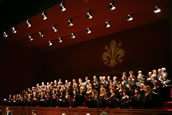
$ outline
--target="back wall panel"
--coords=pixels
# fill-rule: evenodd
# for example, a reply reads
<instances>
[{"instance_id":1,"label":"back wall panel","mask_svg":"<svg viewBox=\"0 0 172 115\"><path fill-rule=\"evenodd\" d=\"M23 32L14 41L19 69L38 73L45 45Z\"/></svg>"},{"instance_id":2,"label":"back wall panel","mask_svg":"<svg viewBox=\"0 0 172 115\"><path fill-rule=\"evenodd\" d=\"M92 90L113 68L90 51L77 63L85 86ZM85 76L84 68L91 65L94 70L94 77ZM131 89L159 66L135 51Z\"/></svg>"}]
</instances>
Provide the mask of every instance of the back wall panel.
<instances>
[{"instance_id":1,"label":"back wall panel","mask_svg":"<svg viewBox=\"0 0 172 115\"><path fill-rule=\"evenodd\" d=\"M147 25L141 26L141 27L117 33L97 39L82 43L73 46L67 47L47 53L44 57L45 57L45 68L46 72L50 79L55 79L63 77L63 80L68 79L83 77L86 75L101 74L107 74L111 75L118 74L124 71L143 69L147 74L148 70L157 69L160 67L165 66L169 71L169 65L170 67L169 60L170 60L169 55L169 44L168 46L169 39L168 24L168 20L162 20L155 23ZM122 59L123 61L117 65L113 69L105 65L103 59L102 61L102 56L105 51L105 46L110 47L110 43L113 39L118 43L122 43L121 48L126 52ZM80 39L79 37L75 39ZM94 32L91 33L94 34Z\"/></svg>"}]
</instances>

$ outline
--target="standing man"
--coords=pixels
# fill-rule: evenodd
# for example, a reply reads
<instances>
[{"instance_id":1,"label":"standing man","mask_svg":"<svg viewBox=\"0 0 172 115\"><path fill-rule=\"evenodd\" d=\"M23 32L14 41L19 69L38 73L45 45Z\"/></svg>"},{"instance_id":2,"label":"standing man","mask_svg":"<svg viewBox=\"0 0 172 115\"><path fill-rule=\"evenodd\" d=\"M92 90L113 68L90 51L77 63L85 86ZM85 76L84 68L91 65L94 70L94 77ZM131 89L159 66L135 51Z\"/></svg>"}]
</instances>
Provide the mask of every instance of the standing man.
<instances>
[{"instance_id":1,"label":"standing man","mask_svg":"<svg viewBox=\"0 0 172 115\"><path fill-rule=\"evenodd\" d=\"M12 115L12 111L8 109L10 108L8 107L6 107L5 115Z\"/></svg>"}]
</instances>

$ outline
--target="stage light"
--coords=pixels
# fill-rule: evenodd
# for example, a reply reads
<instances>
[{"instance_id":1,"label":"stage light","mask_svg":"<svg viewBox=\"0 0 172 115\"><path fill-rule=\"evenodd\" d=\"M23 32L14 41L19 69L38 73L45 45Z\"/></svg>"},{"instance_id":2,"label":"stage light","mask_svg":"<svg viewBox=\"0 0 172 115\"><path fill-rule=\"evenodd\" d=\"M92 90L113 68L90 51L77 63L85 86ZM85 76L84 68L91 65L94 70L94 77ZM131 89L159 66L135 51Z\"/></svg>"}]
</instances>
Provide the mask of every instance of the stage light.
<instances>
[{"instance_id":1,"label":"stage light","mask_svg":"<svg viewBox=\"0 0 172 115\"><path fill-rule=\"evenodd\" d=\"M54 45L52 43L52 41L48 41L49 46L50 46Z\"/></svg>"},{"instance_id":2,"label":"stage light","mask_svg":"<svg viewBox=\"0 0 172 115\"><path fill-rule=\"evenodd\" d=\"M76 37L74 32L73 34L72 32L71 37L73 39Z\"/></svg>"},{"instance_id":3,"label":"stage light","mask_svg":"<svg viewBox=\"0 0 172 115\"><path fill-rule=\"evenodd\" d=\"M86 113L86 115L90 115L90 113Z\"/></svg>"},{"instance_id":4,"label":"stage light","mask_svg":"<svg viewBox=\"0 0 172 115\"><path fill-rule=\"evenodd\" d=\"M73 26L72 20L71 17L68 21L68 26Z\"/></svg>"},{"instance_id":5,"label":"stage light","mask_svg":"<svg viewBox=\"0 0 172 115\"><path fill-rule=\"evenodd\" d=\"M133 19L132 15L130 14L128 14L127 19L128 21L132 21Z\"/></svg>"},{"instance_id":6,"label":"stage light","mask_svg":"<svg viewBox=\"0 0 172 115\"><path fill-rule=\"evenodd\" d=\"M40 37L43 37L44 36L42 31L39 32Z\"/></svg>"},{"instance_id":7,"label":"stage light","mask_svg":"<svg viewBox=\"0 0 172 115\"><path fill-rule=\"evenodd\" d=\"M29 41L33 41L33 39L32 35L29 35Z\"/></svg>"},{"instance_id":8,"label":"stage light","mask_svg":"<svg viewBox=\"0 0 172 115\"><path fill-rule=\"evenodd\" d=\"M88 11L87 13L87 17L88 19L92 19L94 17L91 15L91 11Z\"/></svg>"},{"instance_id":9,"label":"stage light","mask_svg":"<svg viewBox=\"0 0 172 115\"><path fill-rule=\"evenodd\" d=\"M29 19L28 18L26 22L27 26L27 27L31 27L31 20Z\"/></svg>"},{"instance_id":10,"label":"stage light","mask_svg":"<svg viewBox=\"0 0 172 115\"><path fill-rule=\"evenodd\" d=\"M62 43L63 41L61 37L59 37L58 40L59 43Z\"/></svg>"},{"instance_id":11,"label":"stage light","mask_svg":"<svg viewBox=\"0 0 172 115\"><path fill-rule=\"evenodd\" d=\"M109 5L110 10L115 10L116 8L114 4L114 2L111 2Z\"/></svg>"},{"instance_id":12,"label":"stage light","mask_svg":"<svg viewBox=\"0 0 172 115\"><path fill-rule=\"evenodd\" d=\"M162 10L158 7L160 6L155 6L154 11L154 13L160 13L161 11Z\"/></svg>"},{"instance_id":13,"label":"stage light","mask_svg":"<svg viewBox=\"0 0 172 115\"><path fill-rule=\"evenodd\" d=\"M110 24L107 20L105 23L105 27L108 28L110 27Z\"/></svg>"},{"instance_id":14,"label":"stage light","mask_svg":"<svg viewBox=\"0 0 172 115\"><path fill-rule=\"evenodd\" d=\"M66 11L65 5L64 2L61 2L60 6L60 10L63 12Z\"/></svg>"},{"instance_id":15,"label":"stage light","mask_svg":"<svg viewBox=\"0 0 172 115\"><path fill-rule=\"evenodd\" d=\"M3 33L3 37L7 38L8 36L7 32L4 31Z\"/></svg>"},{"instance_id":16,"label":"stage light","mask_svg":"<svg viewBox=\"0 0 172 115\"><path fill-rule=\"evenodd\" d=\"M43 20L47 20L47 15L46 11L43 11L42 14L42 18Z\"/></svg>"},{"instance_id":17,"label":"stage light","mask_svg":"<svg viewBox=\"0 0 172 115\"><path fill-rule=\"evenodd\" d=\"M55 24L52 28L54 32L57 32L57 29Z\"/></svg>"},{"instance_id":18,"label":"stage light","mask_svg":"<svg viewBox=\"0 0 172 115\"><path fill-rule=\"evenodd\" d=\"M87 30L87 34L90 34L91 32L91 28L87 28L86 32Z\"/></svg>"},{"instance_id":19,"label":"stage light","mask_svg":"<svg viewBox=\"0 0 172 115\"><path fill-rule=\"evenodd\" d=\"M12 29L12 33L15 33L13 34L17 33L16 27L13 26Z\"/></svg>"}]
</instances>

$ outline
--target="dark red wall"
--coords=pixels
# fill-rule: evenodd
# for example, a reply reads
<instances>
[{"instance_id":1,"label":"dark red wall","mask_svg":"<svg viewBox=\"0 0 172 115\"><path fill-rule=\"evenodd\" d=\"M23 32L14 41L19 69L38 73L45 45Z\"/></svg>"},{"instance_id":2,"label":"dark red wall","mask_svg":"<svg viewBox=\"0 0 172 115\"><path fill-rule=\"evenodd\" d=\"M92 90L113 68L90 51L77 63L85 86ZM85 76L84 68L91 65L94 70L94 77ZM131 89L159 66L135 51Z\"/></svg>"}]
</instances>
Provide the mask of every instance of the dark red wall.
<instances>
[{"instance_id":1,"label":"dark red wall","mask_svg":"<svg viewBox=\"0 0 172 115\"><path fill-rule=\"evenodd\" d=\"M76 45L64 48L47 53L45 57L47 61L46 68L50 78L55 79L53 78L63 77L63 79L70 79L80 77L84 77L84 75L101 74L116 74L120 73L124 71L135 70L141 69L147 72L149 70L153 69L157 69L160 67L167 67L167 70L170 70L169 66L169 47L168 43L169 41L168 24L168 20L163 20L150 25L146 25L130 30L125 31L93 40ZM104 65L104 61L102 59L102 55L105 51L105 45L109 45L111 40L117 41L117 43L122 42L122 47L125 51L125 55L123 58L123 62L112 69ZM80 39L79 37L75 39Z\"/></svg>"},{"instance_id":2,"label":"dark red wall","mask_svg":"<svg viewBox=\"0 0 172 115\"><path fill-rule=\"evenodd\" d=\"M1 100L9 95L9 93L19 93L23 90L27 88L32 86L37 80L39 76L40 68L40 55L39 51L25 48L16 42L12 41L8 41L3 38L0 41L0 50L1 54L0 59L0 77L1 75L0 84L0 100Z\"/></svg>"}]
</instances>

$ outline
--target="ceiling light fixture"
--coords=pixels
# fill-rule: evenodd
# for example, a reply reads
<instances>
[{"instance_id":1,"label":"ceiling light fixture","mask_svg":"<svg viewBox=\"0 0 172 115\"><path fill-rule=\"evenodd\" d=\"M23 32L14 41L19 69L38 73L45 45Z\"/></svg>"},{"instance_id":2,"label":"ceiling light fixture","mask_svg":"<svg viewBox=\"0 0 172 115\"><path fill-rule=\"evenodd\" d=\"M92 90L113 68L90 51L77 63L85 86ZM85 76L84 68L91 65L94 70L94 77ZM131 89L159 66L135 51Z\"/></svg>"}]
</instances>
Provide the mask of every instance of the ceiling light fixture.
<instances>
[{"instance_id":1,"label":"ceiling light fixture","mask_svg":"<svg viewBox=\"0 0 172 115\"><path fill-rule=\"evenodd\" d=\"M88 19L92 19L94 17L91 15L91 11L88 11L87 13L87 17Z\"/></svg>"},{"instance_id":2,"label":"ceiling light fixture","mask_svg":"<svg viewBox=\"0 0 172 115\"><path fill-rule=\"evenodd\" d=\"M62 12L66 11L65 5L63 1L62 1L60 5L60 9Z\"/></svg>"},{"instance_id":3,"label":"ceiling light fixture","mask_svg":"<svg viewBox=\"0 0 172 115\"><path fill-rule=\"evenodd\" d=\"M91 28L87 28L86 32L87 30L87 34L90 34L91 32Z\"/></svg>"},{"instance_id":4,"label":"ceiling light fixture","mask_svg":"<svg viewBox=\"0 0 172 115\"><path fill-rule=\"evenodd\" d=\"M111 2L109 5L110 10L115 10L116 8L114 4L114 2Z\"/></svg>"},{"instance_id":5,"label":"ceiling light fixture","mask_svg":"<svg viewBox=\"0 0 172 115\"><path fill-rule=\"evenodd\" d=\"M50 46L54 45L52 43L52 41L48 41L49 46Z\"/></svg>"},{"instance_id":6,"label":"ceiling light fixture","mask_svg":"<svg viewBox=\"0 0 172 115\"><path fill-rule=\"evenodd\" d=\"M33 39L32 35L29 35L29 41L33 41Z\"/></svg>"},{"instance_id":7,"label":"ceiling light fixture","mask_svg":"<svg viewBox=\"0 0 172 115\"><path fill-rule=\"evenodd\" d=\"M29 19L28 18L26 22L27 26L27 27L31 27L31 20Z\"/></svg>"},{"instance_id":8,"label":"ceiling light fixture","mask_svg":"<svg viewBox=\"0 0 172 115\"><path fill-rule=\"evenodd\" d=\"M15 33L13 34L17 33L16 27L14 25L12 28L12 33Z\"/></svg>"},{"instance_id":9,"label":"ceiling light fixture","mask_svg":"<svg viewBox=\"0 0 172 115\"><path fill-rule=\"evenodd\" d=\"M47 15L46 11L43 11L42 14L42 18L43 20L47 20Z\"/></svg>"},{"instance_id":10,"label":"ceiling light fixture","mask_svg":"<svg viewBox=\"0 0 172 115\"><path fill-rule=\"evenodd\" d=\"M130 14L128 14L127 19L128 21L132 21L133 19L132 15Z\"/></svg>"},{"instance_id":11,"label":"ceiling light fixture","mask_svg":"<svg viewBox=\"0 0 172 115\"><path fill-rule=\"evenodd\" d=\"M62 43L63 41L61 37L59 37L58 40L59 43Z\"/></svg>"},{"instance_id":12,"label":"ceiling light fixture","mask_svg":"<svg viewBox=\"0 0 172 115\"><path fill-rule=\"evenodd\" d=\"M3 33L3 37L7 38L8 36L7 32L4 31Z\"/></svg>"},{"instance_id":13,"label":"ceiling light fixture","mask_svg":"<svg viewBox=\"0 0 172 115\"><path fill-rule=\"evenodd\" d=\"M55 24L52 28L54 32L57 32L57 29Z\"/></svg>"},{"instance_id":14,"label":"ceiling light fixture","mask_svg":"<svg viewBox=\"0 0 172 115\"><path fill-rule=\"evenodd\" d=\"M75 33L72 33L71 36L72 39L76 38Z\"/></svg>"},{"instance_id":15,"label":"ceiling light fixture","mask_svg":"<svg viewBox=\"0 0 172 115\"><path fill-rule=\"evenodd\" d=\"M39 32L40 37L43 37L44 36L42 31Z\"/></svg>"},{"instance_id":16,"label":"ceiling light fixture","mask_svg":"<svg viewBox=\"0 0 172 115\"><path fill-rule=\"evenodd\" d=\"M156 14L161 12L161 8L160 10L159 6L155 6L154 10L154 14L155 12Z\"/></svg>"},{"instance_id":17,"label":"ceiling light fixture","mask_svg":"<svg viewBox=\"0 0 172 115\"><path fill-rule=\"evenodd\" d=\"M108 28L110 27L110 24L107 20L105 23L105 27Z\"/></svg>"},{"instance_id":18,"label":"ceiling light fixture","mask_svg":"<svg viewBox=\"0 0 172 115\"><path fill-rule=\"evenodd\" d=\"M73 26L72 20L71 17L68 21L68 26Z\"/></svg>"}]
</instances>

